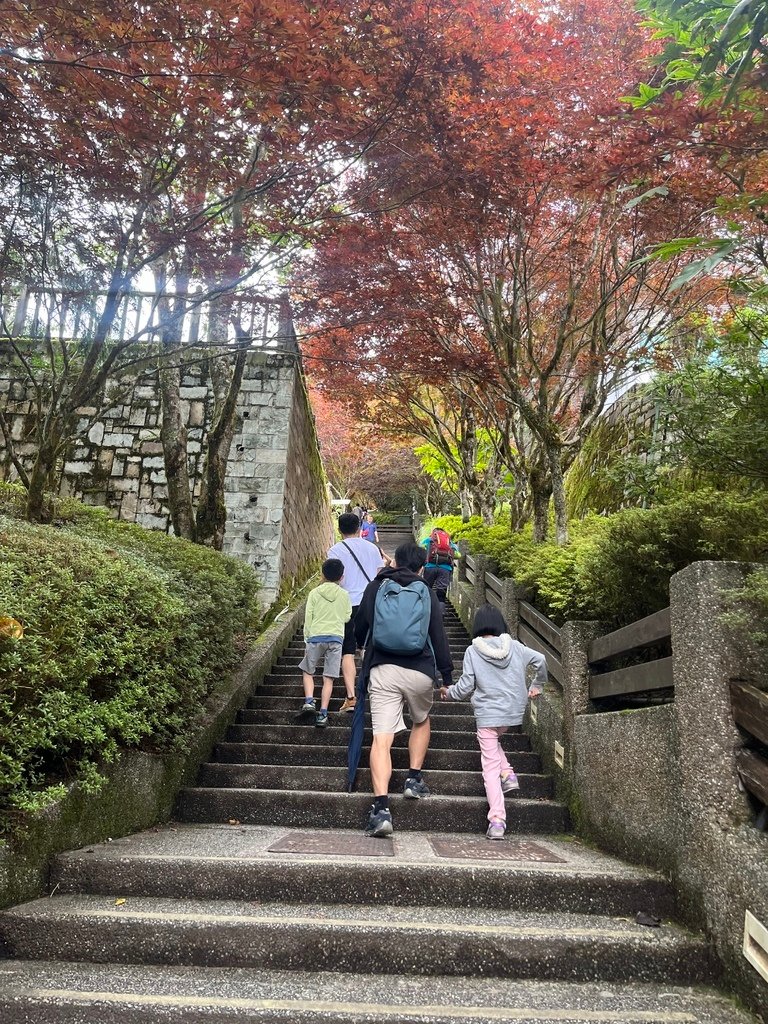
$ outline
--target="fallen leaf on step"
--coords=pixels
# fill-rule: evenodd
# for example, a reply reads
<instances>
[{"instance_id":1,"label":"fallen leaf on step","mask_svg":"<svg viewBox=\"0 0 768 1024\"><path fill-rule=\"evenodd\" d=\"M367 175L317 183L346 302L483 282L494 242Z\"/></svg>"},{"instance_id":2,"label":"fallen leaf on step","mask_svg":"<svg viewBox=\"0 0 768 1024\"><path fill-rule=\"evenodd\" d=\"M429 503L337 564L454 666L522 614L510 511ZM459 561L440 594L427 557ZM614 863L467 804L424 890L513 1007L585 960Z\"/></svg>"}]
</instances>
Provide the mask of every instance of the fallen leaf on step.
<instances>
[{"instance_id":1,"label":"fallen leaf on step","mask_svg":"<svg viewBox=\"0 0 768 1024\"><path fill-rule=\"evenodd\" d=\"M228 822L229 825L235 825L235 826L240 824L240 821L237 819L229 819Z\"/></svg>"},{"instance_id":2,"label":"fallen leaf on step","mask_svg":"<svg viewBox=\"0 0 768 1024\"><path fill-rule=\"evenodd\" d=\"M124 898L119 898L115 900L115 905L117 906L122 905L126 903L126 899Z\"/></svg>"}]
</instances>

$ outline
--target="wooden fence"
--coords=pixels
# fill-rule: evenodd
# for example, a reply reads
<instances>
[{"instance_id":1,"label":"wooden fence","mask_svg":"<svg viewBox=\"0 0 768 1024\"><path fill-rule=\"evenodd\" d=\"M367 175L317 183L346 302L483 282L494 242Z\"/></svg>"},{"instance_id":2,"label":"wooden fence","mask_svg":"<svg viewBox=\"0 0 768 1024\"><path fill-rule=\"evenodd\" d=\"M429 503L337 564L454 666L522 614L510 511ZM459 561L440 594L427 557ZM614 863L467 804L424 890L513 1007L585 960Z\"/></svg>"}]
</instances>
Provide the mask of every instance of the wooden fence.
<instances>
[{"instance_id":1,"label":"wooden fence","mask_svg":"<svg viewBox=\"0 0 768 1024\"><path fill-rule=\"evenodd\" d=\"M602 700L667 690L674 696L673 660L671 653L671 609L667 607L642 619L593 640L587 648L590 699L597 702L595 709L600 710ZM763 805L758 815L757 828L768 827L768 693L743 680L735 680L730 684L734 722L745 734L745 747L737 753L738 770L745 789ZM517 635L521 642L545 655L549 676L562 687L566 677L560 628L527 601L516 599L518 628ZM482 582L479 577L479 563L466 553L462 560L462 574L475 590L476 597L504 611L505 582L492 572L484 572ZM639 659L635 664L611 667L616 660L629 661Z\"/></svg>"},{"instance_id":2,"label":"wooden fence","mask_svg":"<svg viewBox=\"0 0 768 1024\"><path fill-rule=\"evenodd\" d=\"M668 607L591 642L588 649L588 657L590 668L590 698L595 699L673 688L672 656L660 657L614 670L606 670L603 666L614 659L636 653L643 649L670 640L670 608Z\"/></svg>"},{"instance_id":3,"label":"wooden fence","mask_svg":"<svg viewBox=\"0 0 768 1024\"><path fill-rule=\"evenodd\" d=\"M736 725L747 734L746 740L749 746L739 751L736 756L739 774L744 788L763 804L763 808L758 817L757 827L764 828L768 825L768 694L745 681L733 680L730 686L733 715Z\"/></svg>"}]
</instances>

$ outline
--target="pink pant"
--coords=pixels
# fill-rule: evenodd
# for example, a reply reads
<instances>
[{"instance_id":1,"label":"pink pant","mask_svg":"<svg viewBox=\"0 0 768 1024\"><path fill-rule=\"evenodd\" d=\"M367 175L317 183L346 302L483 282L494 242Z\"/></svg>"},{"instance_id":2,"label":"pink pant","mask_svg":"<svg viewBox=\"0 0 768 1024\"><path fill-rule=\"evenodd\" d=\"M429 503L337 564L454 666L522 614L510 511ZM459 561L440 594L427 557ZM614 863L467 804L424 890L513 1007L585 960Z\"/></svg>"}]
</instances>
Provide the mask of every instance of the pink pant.
<instances>
[{"instance_id":1,"label":"pink pant","mask_svg":"<svg viewBox=\"0 0 768 1024\"><path fill-rule=\"evenodd\" d=\"M501 776L512 773L512 769L501 746L500 737L507 731L507 727L486 727L477 729L477 737L480 748L483 778L487 798L489 805L488 820L506 822L506 814L504 797L501 785Z\"/></svg>"}]
</instances>

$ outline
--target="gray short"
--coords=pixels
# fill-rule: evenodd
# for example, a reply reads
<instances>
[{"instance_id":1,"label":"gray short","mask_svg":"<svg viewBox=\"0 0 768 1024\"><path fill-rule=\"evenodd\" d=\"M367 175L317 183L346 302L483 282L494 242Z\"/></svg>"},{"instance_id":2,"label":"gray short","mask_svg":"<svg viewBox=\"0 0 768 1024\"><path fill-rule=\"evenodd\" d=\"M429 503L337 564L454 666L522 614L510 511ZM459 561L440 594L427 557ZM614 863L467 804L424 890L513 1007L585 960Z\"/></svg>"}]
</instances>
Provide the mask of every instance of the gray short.
<instances>
[{"instance_id":1,"label":"gray short","mask_svg":"<svg viewBox=\"0 0 768 1024\"><path fill-rule=\"evenodd\" d=\"M371 667L369 685L369 694L373 734L386 733L396 733L407 728L403 716L404 704L408 705L410 715L414 724L420 724L426 720L433 703L433 680L426 674L414 670L388 664Z\"/></svg>"},{"instance_id":2,"label":"gray short","mask_svg":"<svg viewBox=\"0 0 768 1024\"><path fill-rule=\"evenodd\" d=\"M322 663L322 675L326 677L337 678L340 674L342 651L342 641L307 641L304 658L299 667L301 671L314 676Z\"/></svg>"}]
</instances>

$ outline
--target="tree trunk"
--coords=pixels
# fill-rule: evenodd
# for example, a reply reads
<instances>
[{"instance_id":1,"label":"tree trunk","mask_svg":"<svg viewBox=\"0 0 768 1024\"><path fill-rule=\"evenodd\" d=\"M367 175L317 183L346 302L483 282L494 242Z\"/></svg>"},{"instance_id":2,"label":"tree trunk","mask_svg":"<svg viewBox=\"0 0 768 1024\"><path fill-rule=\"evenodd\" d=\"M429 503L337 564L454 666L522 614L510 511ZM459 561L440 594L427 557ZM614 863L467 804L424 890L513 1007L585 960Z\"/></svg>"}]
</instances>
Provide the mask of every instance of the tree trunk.
<instances>
[{"instance_id":1,"label":"tree trunk","mask_svg":"<svg viewBox=\"0 0 768 1024\"><path fill-rule=\"evenodd\" d=\"M562 453L559 445L548 445L547 450L547 455L550 471L555 518L556 542L560 547L568 543L568 520L562 461Z\"/></svg>"},{"instance_id":2,"label":"tree trunk","mask_svg":"<svg viewBox=\"0 0 768 1024\"><path fill-rule=\"evenodd\" d=\"M29 522L38 523L45 521L46 506L45 501L45 494L50 485L56 464L58 447L54 438L49 437L43 440L38 449L34 465L29 478L29 485L25 513L26 518Z\"/></svg>"},{"instance_id":3,"label":"tree trunk","mask_svg":"<svg viewBox=\"0 0 768 1024\"><path fill-rule=\"evenodd\" d=\"M247 344L241 341L241 347L236 351L234 366L230 365L229 357L215 357L210 360L210 370L215 402L213 421L208 435L201 490L196 517L196 536L197 542L221 551L226 527L225 482L226 469L234 431L237 398L240 391L248 352Z\"/></svg>"},{"instance_id":4,"label":"tree trunk","mask_svg":"<svg viewBox=\"0 0 768 1024\"><path fill-rule=\"evenodd\" d=\"M195 524L193 512L192 493L187 454L187 429L181 413L180 387L181 383L181 367L166 363L159 368L159 376L162 401L162 419L161 436L168 490L168 499L174 533L178 536L190 540L195 541Z\"/></svg>"},{"instance_id":5,"label":"tree trunk","mask_svg":"<svg viewBox=\"0 0 768 1024\"><path fill-rule=\"evenodd\" d=\"M470 518L472 514L471 497L468 491L463 487L461 487L459 494L462 521L467 522Z\"/></svg>"}]
</instances>

